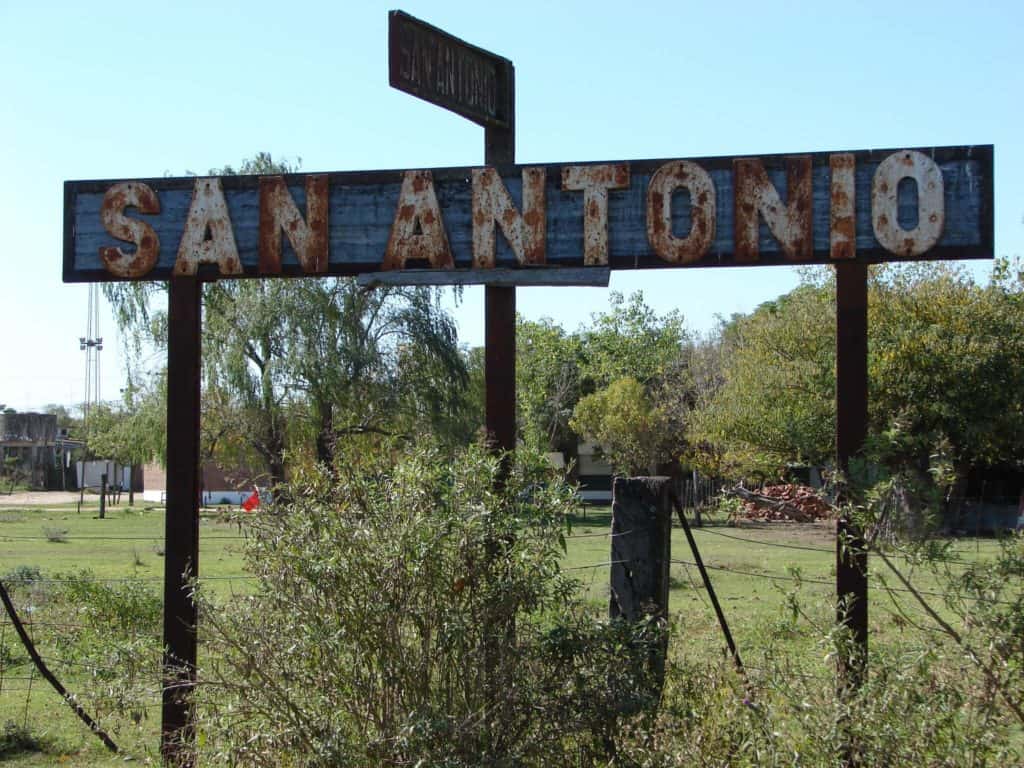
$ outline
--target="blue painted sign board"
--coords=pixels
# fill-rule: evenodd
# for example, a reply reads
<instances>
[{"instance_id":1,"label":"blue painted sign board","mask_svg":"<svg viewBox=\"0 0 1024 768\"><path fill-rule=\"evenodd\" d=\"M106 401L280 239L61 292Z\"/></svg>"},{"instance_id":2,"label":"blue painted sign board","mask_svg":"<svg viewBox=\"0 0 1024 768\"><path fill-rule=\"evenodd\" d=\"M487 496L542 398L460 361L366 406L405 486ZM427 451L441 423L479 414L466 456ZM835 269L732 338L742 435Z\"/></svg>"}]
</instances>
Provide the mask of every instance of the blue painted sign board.
<instances>
[{"instance_id":1,"label":"blue painted sign board","mask_svg":"<svg viewBox=\"0 0 1024 768\"><path fill-rule=\"evenodd\" d=\"M215 278L316 274L350 275L403 269L482 270L632 269L940 259L989 258L993 255L992 231L993 147L973 146L694 159L298 174L277 177L237 176L65 182L64 281L161 280L180 273Z\"/></svg>"}]
</instances>

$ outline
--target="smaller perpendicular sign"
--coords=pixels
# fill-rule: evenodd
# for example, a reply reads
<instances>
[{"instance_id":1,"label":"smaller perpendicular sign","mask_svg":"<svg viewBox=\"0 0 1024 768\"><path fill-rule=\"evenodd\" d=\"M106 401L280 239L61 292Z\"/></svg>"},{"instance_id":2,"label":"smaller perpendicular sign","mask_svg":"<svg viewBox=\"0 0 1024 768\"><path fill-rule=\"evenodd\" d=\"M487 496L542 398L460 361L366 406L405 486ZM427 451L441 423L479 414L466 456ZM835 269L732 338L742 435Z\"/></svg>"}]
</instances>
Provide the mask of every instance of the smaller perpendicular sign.
<instances>
[{"instance_id":1,"label":"smaller perpendicular sign","mask_svg":"<svg viewBox=\"0 0 1024 768\"><path fill-rule=\"evenodd\" d=\"M389 15L389 81L391 86L454 112L485 127L510 128L514 94L514 69L511 61L470 44L401 11L391 11Z\"/></svg>"}]
</instances>

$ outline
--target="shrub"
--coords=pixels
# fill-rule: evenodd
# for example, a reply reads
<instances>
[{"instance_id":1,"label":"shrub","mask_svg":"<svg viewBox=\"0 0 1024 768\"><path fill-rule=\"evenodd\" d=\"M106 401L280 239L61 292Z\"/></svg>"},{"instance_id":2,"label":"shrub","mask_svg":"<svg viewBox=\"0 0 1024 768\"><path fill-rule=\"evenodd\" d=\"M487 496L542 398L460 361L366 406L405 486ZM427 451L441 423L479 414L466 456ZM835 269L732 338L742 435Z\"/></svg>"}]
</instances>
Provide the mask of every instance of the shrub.
<instances>
[{"instance_id":1,"label":"shrub","mask_svg":"<svg viewBox=\"0 0 1024 768\"><path fill-rule=\"evenodd\" d=\"M44 535L47 540L52 543L66 543L68 531L67 529L52 527L44 527L43 530Z\"/></svg>"},{"instance_id":2,"label":"shrub","mask_svg":"<svg viewBox=\"0 0 1024 768\"><path fill-rule=\"evenodd\" d=\"M14 757L22 753L31 752L44 752L47 746L44 740L38 737L28 729L8 719L0 731L0 757L5 759Z\"/></svg>"},{"instance_id":3,"label":"shrub","mask_svg":"<svg viewBox=\"0 0 1024 768\"><path fill-rule=\"evenodd\" d=\"M73 665L74 671L84 673L75 693L89 712L99 720L112 714L128 719L137 724L145 715L145 707L151 702L153 682L160 677L162 604L161 596L145 582L131 580L104 582L86 569L77 573L56 576L50 611L67 611L61 622L61 631L52 637L58 658ZM118 732L119 722L110 723L111 732Z\"/></svg>"},{"instance_id":4,"label":"shrub","mask_svg":"<svg viewBox=\"0 0 1024 768\"><path fill-rule=\"evenodd\" d=\"M617 721L642 716L658 698L644 662L661 628L597 622L581 608L578 585L560 572L567 512L574 506L572 490L553 477L543 460L522 459L502 492L494 490L499 463L480 449L468 450L450 460L435 450L420 448L401 456L391 469L347 467L336 478L316 473L297 476L287 490L288 508L277 506L253 520L246 561L260 579L257 594L220 607L200 597L210 657L200 689L201 738L206 758L236 765L371 766L588 765L605 757Z\"/></svg>"},{"instance_id":5,"label":"shrub","mask_svg":"<svg viewBox=\"0 0 1024 768\"><path fill-rule=\"evenodd\" d=\"M7 584L30 584L42 580L42 574L39 566L22 564L18 566L3 576L3 581Z\"/></svg>"}]
</instances>

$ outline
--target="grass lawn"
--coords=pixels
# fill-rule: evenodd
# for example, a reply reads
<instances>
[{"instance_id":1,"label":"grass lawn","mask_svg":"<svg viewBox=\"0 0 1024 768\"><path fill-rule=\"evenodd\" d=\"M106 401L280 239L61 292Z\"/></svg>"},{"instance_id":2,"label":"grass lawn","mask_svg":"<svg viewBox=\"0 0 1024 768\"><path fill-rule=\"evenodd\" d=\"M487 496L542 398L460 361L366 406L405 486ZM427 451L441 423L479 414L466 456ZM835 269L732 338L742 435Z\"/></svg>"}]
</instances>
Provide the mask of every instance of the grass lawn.
<instances>
[{"instance_id":1,"label":"grass lawn","mask_svg":"<svg viewBox=\"0 0 1024 768\"><path fill-rule=\"evenodd\" d=\"M735 528L714 520L703 529L695 529L695 537L742 657L752 671L779 650L796 657L805 674L829 681L829 668L812 621L824 629L832 622L834 586L834 537L831 524L748 524ZM24 568L38 568L45 579L88 570L99 579L140 581L162 594L164 513L162 507L121 505L108 508L106 520L98 519L98 503L92 502L78 512L75 505L0 509L0 578ZM0 641L10 650L5 654L0 705L0 724L27 725L31 734L46 741L46 751L27 749L0 752L0 759L14 766L68 765L74 766L122 764L124 758L110 756L42 679L24 680L31 668L5 616ZM671 653L677 656L706 657L723 652L724 643L696 567L677 562L671 566L670 610L677 629L671 640ZM599 613L607 612L610 547L610 509L593 506L574 519L563 566L578 579L586 597ZM223 600L253 587L245 575L242 556L244 533L229 513L210 510L201 519L200 573L208 588ZM875 558L872 563L872 601L870 605L870 641L873 648L920 647L922 633L909 631L899 609L912 618L922 615L909 594L886 595L878 587L885 567ZM115 737L137 760L159 762L155 754L160 715L155 673L152 700L138 726L123 723ZM992 556L998 549L996 542L971 539L956 543L955 556L967 560ZM681 562L694 560L681 528L675 527L672 536L672 558ZM932 592L939 587L933 575L906 567L916 587ZM57 665L54 670L73 693L76 685L75 668ZM789 595L797 589L797 572L802 615L796 615L789 607ZM31 618L31 605L18 604L24 619ZM941 608L941 598L931 597L932 605Z\"/></svg>"},{"instance_id":2,"label":"grass lawn","mask_svg":"<svg viewBox=\"0 0 1024 768\"><path fill-rule=\"evenodd\" d=\"M705 527L691 529L741 656L752 665L771 642L813 651L820 674L828 673L823 658L826 648L813 649L818 634L810 631L809 619L826 630L834 616L835 578L835 547L834 524L826 522L806 524L745 522L736 528L706 517ZM676 652L692 654L722 653L726 645L696 567L674 561L670 569L670 611L677 624ZM589 601L606 611L609 593L608 567L585 567L610 560L610 537L610 508L590 508L585 517L575 519L565 567L576 569ZM900 591L888 592L883 586L901 587L879 558L870 558L869 644L876 647L919 641L920 633L910 633L901 613L923 619L920 607L911 594ZM995 556L999 546L994 540L965 539L954 543L949 557L967 561ZM935 573L908 565L905 559L896 558L894 562L920 591L935 592L940 588ZM682 529L677 525L672 529L672 560L695 562ZM797 592L805 615L794 619L787 596ZM934 609L944 616L950 615L939 596L925 595Z\"/></svg>"},{"instance_id":3,"label":"grass lawn","mask_svg":"<svg viewBox=\"0 0 1024 768\"><path fill-rule=\"evenodd\" d=\"M32 508L0 507L0 578L16 574L22 569L38 568L44 579L62 578L87 570L100 580L134 580L161 596L164 573L164 509L159 506L107 506L105 519L98 519L99 502L87 500L79 514L76 503ZM6 616L2 616L2 638L17 663L3 669L0 697L0 728L27 724L30 734L42 740L45 752L30 748L5 752L0 745L0 760L13 766L67 765L71 766L122 765L123 757L111 756L46 682L35 674ZM207 510L200 520L200 566L205 588L228 600L233 592L245 592L253 585L244 572L242 553L244 537L227 511ZM134 757L159 763L156 753L160 717L157 670L153 680L154 693L138 727L128 722L112 738ZM46 644L40 640L40 651L60 680L73 694L76 690L75 667L55 663ZM15 594L16 605L24 622L32 619L32 610ZM0 744L18 741L9 734Z\"/></svg>"}]
</instances>

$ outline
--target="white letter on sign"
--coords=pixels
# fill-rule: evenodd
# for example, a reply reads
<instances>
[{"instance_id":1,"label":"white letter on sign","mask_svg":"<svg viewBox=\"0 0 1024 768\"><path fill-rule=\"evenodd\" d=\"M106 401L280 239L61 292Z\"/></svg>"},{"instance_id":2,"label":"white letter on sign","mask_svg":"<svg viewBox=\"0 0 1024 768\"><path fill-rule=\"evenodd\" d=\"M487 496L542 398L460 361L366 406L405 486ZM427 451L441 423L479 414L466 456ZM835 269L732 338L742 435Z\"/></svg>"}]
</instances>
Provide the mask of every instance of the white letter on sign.
<instances>
[{"instance_id":1,"label":"white letter on sign","mask_svg":"<svg viewBox=\"0 0 1024 768\"><path fill-rule=\"evenodd\" d=\"M492 168L472 169L473 266L477 268L493 268L495 264L495 221L497 221L519 264L537 265L546 263L545 169L541 167L531 167L522 169L522 186L523 214L519 213L497 171Z\"/></svg>"},{"instance_id":2,"label":"white letter on sign","mask_svg":"<svg viewBox=\"0 0 1024 768\"><path fill-rule=\"evenodd\" d=\"M875 236L883 248L896 255L911 257L920 256L933 247L940 239L944 225L944 185L941 171L932 159L917 151L901 151L888 156L879 165L875 173L872 186L872 222ZM898 223L898 185L905 177L914 180L917 186L918 212L917 226L910 230L903 229Z\"/></svg>"},{"instance_id":3,"label":"white letter on sign","mask_svg":"<svg viewBox=\"0 0 1024 768\"><path fill-rule=\"evenodd\" d=\"M759 254L759 215L764 217L769 230L779 243L787 259L794 261L808 260L812 255L812 194L811 157L806 155L787 158L787 203L783 204L760 159L744 158L734 160L735 242L735 256L737 261L757 261Z\"/></svg>"},{"instance_id":4,"label":"white letter on sign","mask_svg":"<svg viewBox=\"0 0 1024 768\"><path fill-rule=\"evenodd\" d=\"M261 274L277 274L281 273L282 231L287 236L304 274L326 272L328 259L328 186L327 175L308 175L305 181L306 205L308 221L304 221L281 176L264 176L259 179L259 270Z\"/></svg>"},{"instance_id":5,"label":"white letter on sign","mask_svg":"<svg viewBox=\"0 0 1024 768\"><path fill-rule=\"evenodd\" d=\"M404 172L397 208L382 265L383 270L403 269L407 260L426 260L436 269L452 269L454 264L435 191L431 172L424 170Z\"/></svg>"},{"instance_id":6,"label":"white letter on sign","mask_svg":"<svg viewBox=\"0 0 1024 768\"><path fill-rule=\"evenodd\" d=\"M192 199L173 271L174 275L194 275L200 263L217 264L222 275L241 274L242 270L239 258L231 221L220 180L216 178L196 178Z\"/></svg>"},{"instance_id":7,"label":"white letter on sign","mask_svg":"<svg viewBox=\"0 0 1024 768\"><path fill-rule=\"evenodd\" d=\"M684 264L698 261L706 254L714 240L716 228L716 195L713 182L709 174L694 162L681 160L667 163L658 168L649 181L647 200L647 235L649 243L658 257L667 262ZM686 189L690 197L691 225L689 233L685 238L676 237L672 231L672 195L679 189Z\"/></svg>"},{"instance_id":8,"label":"white letter on sign","mask_svg":"<svg viewBox=\"0 0 1024 768\"><path fill-rule=\"evenodd\" d=\"M562 190L584 191L583 235L584 265L608 265L608 189L627 189L630 184L629 164L621 163L608 165L566 166L562 168Z\"/></svg>"},{"instance_id":9,"label":"white letter on sign","mask_svg":"<svg viewBox=\"0 0 1024 768\"><path fill-rule=\"evenodd\" d=\"M100 218L105 230L117 239L133 243L136 247L135 253L127 254L119 247L100 247L99 252L100 258L109 272L120 277L137 278L146 274L156 265L159 255L159 240L157 234L148 223L124 216L124 208L135 207L143 214L158 214L161 210L158 196L148 185L137 182L126 182L113 185L105 193L100 212Z\"/></svg>"}]
</instances>

